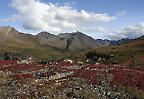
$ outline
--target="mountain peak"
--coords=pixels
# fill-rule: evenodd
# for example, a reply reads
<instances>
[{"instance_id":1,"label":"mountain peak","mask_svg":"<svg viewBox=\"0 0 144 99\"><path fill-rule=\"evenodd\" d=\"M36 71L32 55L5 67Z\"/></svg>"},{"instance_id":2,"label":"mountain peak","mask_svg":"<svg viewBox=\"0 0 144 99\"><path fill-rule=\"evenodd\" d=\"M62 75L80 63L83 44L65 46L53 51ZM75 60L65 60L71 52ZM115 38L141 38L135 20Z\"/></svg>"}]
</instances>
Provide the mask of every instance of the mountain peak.
<instances>
[{"instance_id":1,"label":"mountain peak","mask_svg":"<svg viewBox=\"0 0 144 99\"><path fill-rule=\"evenodd\" d=\"M14 28L10 26L2 26L4 27L0 27L0 34L4 35L8 35L6 36L10 35L13 36L11 35L15 36L13 35L19 35L19 31L18 31Z\"/></svg>"},{"instance_id":2,"label":"mountain peak","mask_svg":"<svg viewBox=\"0 0 144 99\"><path fill-rule=\"evenodd\" d=\"M144 35L139 38L142 39L144 38L144 37Z\"/></svg>"},{"instance_id":3,"label":"mountain peak","mask_svg":"<svg viewBox=\"0 0 144 99\"><path fill-rule=\"evenodd\" d=\"M38 32L37 36L42 37L50 37L55 35L53 34L52 34L46 31L44 31L39 33Z\"/></svg>"},{"instance_id":4,"label":"mountain peak","mask_svg":"<svg viewBox=\"0 0 144 99\"><path fill-rule=\"evenodd\" d=\"M4 27L0 27L0 31L3 32L8 32L14 27L6 26L2 26Z\"/></svg>"},{"instance_id":5,"label":"mountain peak","mask_svg":"<svg viewBox=\"0 0 144 99\"><path fill-rule=\"evenodd\" d=\"M73 32L72 34L79 35L85 35L85 34L79 31L75 31L77 32Z\"/></svg>"}]
</instances>

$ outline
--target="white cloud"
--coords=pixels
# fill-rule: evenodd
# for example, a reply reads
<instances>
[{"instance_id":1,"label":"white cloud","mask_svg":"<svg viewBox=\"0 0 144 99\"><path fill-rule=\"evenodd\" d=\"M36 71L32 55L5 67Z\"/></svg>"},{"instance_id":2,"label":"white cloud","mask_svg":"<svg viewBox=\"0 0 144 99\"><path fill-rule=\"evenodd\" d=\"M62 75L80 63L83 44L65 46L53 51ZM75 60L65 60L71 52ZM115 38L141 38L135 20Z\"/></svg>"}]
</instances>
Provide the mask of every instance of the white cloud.
<instances>
[{"instance_id":1,"label":"white cloud","mask_svg":"<svg viewBox=\"0 0 144 99\"><path fill-rule=\"evenodd\" d=\"M21 19L21 16L19 15L14 15L8 18L0 19L1 22L14 22Z\"/></svg>"},{"instance_id":2,"label":"white cloud","mask_svg":"<svg viewBox=\"0 0 144 99\"><path fill-rule=\"evenodd\" d=\"M114 33L110 33L108 36L109 38L114 39L128 38L132 38L131 39L144 35L144 22L142 22L140 23L126 27L122 29L121 29L118 31Z\"/></svg>"},{"instance_id":3,"label":"white cloud","mask_svg":"<svg viewBox=\"0 0 144 99\"><path fill-rule=\"evenodd\" d=\"M12 0L12 2L11 6L18 11L19 15L24 18L22 18L24 28L35 30L44 30L52 32L63 32L80 30L83 28L87 28L87 26L92 25L94 26L97 23L103 23L111 21L117 18L115 16L111 16L106 13L100 14L92 12L88 12L84 10L79 11L72 7L67 4L66 4L62 6L56 5L58 4L46 3L41 2L38 0ZM99 30L103 30L102 28ZM93 28L92 31L94 30ZM89 30L90 32L90 29Z\"/></svg>"},{"instance_id":4,"label":"white cloud","mask_svg":"<svg viewBox=\"0 0 144 99\"><path fill-rule=\"evenodd\" d=\"M102 33L106 33L110 31L105 27L100 26L96 26L94 27L90 27L84 28L83 27L81 31L90 32L97 33L95 32Z\"/></svg>"}]
</instances>

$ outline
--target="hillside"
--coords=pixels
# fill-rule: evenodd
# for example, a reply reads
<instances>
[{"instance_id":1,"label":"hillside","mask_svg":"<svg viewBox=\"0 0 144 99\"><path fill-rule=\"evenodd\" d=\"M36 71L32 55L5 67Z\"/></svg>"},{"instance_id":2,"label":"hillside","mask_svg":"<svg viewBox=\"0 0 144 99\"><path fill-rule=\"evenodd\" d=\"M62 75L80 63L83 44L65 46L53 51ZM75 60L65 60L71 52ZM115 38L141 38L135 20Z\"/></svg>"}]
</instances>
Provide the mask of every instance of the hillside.
<instances>
[{"instance_id":1,"label":"hillside","mask_svg":"<svg viewBox=\"0 0 144 99\"><path fill-rule=\"evenodd\" d=\"M97 45L97 41L96 43L95 40L91 37L84 34L78 31L74 33L63 33L58 35L66 39L67 42L66 49L70 50L74 50L77 49L75 50L86 49L91 49L99 47L101 47Z\"/></svg>"},{"instance_id":2,"label":"hillside","mask_svg":"<svg viewBox=\"0 0 144 99\"><path fill-rule=\"evenodd\" d=\"M113 55L112 59L111 57L111 62L114 63L119 63L124 65L125 66L130 66L139 67L144 66L144 40L143 36L141 37L130 41L125 44L114 46L102 48L99 48L95 51L98 53L104 53L109 55Z\"/></svg>"},{"instance_id":3,"label":"hillside","mask_svg":"<svg viewBox=\"0 0 144 99\"><path fill-rule=\"evenodd\" d=\"M62 33L58 35L56 35L46 32L41 32L36 35L29 34L20 32L14 28L9 26L4 26L6 27L0 27L0 48L1 46L0 52L13 51L20 52L25 54L28 56L32 56L37 59L42 58L42 59L47 58L52 58L70 57L74 55L74 54L78 55L83 52L81 51L93 49L101 47L110 46L110 41L105 42L105 40L98 39L98 40L93 39L93 38L82 33L77 31L78 32L70 33Z\"/></svg>"},{"instance_id":4,"label":"hillside","mask_svg":"<svg viewBox=\"0 0 144 99\"><path fill-rule=\"evenodd\" d=\"M79 54L79 51L89 49L94 49L104 45L101 45L97 46L97 44L93 38L82 33L78 32L73 33L69 33L69 38L67 35L68 33L66 33L58 35L51 34L47 32L43 32L36 34L38 35L33 35L25 33L20 32L15 29L15 28L8 26L4 27L0 27L0 47L1 47L0 51L1 53L9 51L14 51L26 54L28 56L32 56L37 59L43 58L42 59L48 58L55 59L65 57L71 57L72 54L72 56L75 54Z\"/></svg>"},{"instance_id":5,"label":"hillside","mask_svg":"<svg viewBox=\"0 0 144 99\"><path fill-rule=\"evenodd\" d=\"M121 63L125 62L125 60L129 59L132 57L143 55L144 49L143 51L144 41L143 36L140 38L133 40L127 39L123 39L116 41L104 40L100 39L96 39L96 40L91 37L84 34L78 31L73 33L62 33L58 35L56 35L46 32L41 32L36 35L29 34L25 33L18 32L15 28L7 26L5 27L0 27L0 48L1 46L0 53L1 56L3 52L15 51L18 52L23 53L28 56L31 56L36 59L60 59L66 57L76 57L81 55L86 51L97 49L96 51L99 53L111 54L115 56L111 59L112 64L113 63ZM116 46L111 46L114 45Z\"/></svg>"},{"instance_id":6,"label":"hillside","mask_svg":"<svg viewBox=\"0 0 144 99\"><path fill-rule=\"evenodd\" d=\"M0 47L1 47L0 51L1 53L4 52L14 51L26 54L28 56L32 56L37 59L42 58L42 59L45 58L55 58L56 55L57 57L57 58L61 55L58 55L63 53L57 49L54 48L49 46L47 47L44 46L40 44L40 43L37 37L33 35L29 34L23 33L18 32L16 29L9 27L3 27L1 28L0 29L0 36L1 34L0 39L1 40ZM13 36L12 34L13 32Z\"/></svg>"}]
</instances>

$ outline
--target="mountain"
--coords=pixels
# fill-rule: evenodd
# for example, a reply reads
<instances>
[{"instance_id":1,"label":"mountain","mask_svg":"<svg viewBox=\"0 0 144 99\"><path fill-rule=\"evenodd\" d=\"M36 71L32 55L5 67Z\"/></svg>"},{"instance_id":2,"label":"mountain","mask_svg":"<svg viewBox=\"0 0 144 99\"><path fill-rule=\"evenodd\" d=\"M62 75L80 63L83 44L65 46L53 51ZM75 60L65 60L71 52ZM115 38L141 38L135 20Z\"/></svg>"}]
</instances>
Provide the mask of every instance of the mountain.
<instances>
[{"instance_id":1,"label":"mountain","mask_svg":"<svg viewBox=\"0 0 144 99\"><path fill-rule=\"evenodd\" d=\"M39 41L42 45L45 45L61 49L70 50L79 50L90 49L94 49L99 47L108 46L108 44L102 43L100 43L94 40L93 38L82 33L77 31L78 32L70 33L62 33L58 35L51 34L47 32L42 32L36 35L38 37Z\"/></svg>"},{"instance_id":2,"label":"mountain","mask_svg":"<svg viewBox=\"0 0 144 99\"><path fill-rule=\"evenodd\" d=\"M140 39L144 39L144 35L140 37L138 38Z\"/></svg>"},{"instance_id":3,"label":"mountain","mask_svg":"<svg viewBox=\"0 0 144 99\"><path fill-rule=\"evenodd\" d=\"M49 46L49 47L42 46L41 42L40 44L38 37L37 39L37 36L29 34L19 32L15 29L11 27L0 27L0 56L2 55L1 53L5 52L9 51L7 52L11 51L23 53L27 56L32 56L36 59L38 59L43 58L41 59L48 58L59 58L60 54L63 54L60 51L53 48Z\"/></svg>"},{"instance_id":4,"label":"mountain","mask_svg":"<svg viewBox=\"0 0 144 99\"><path fill-rule=\"evenodd\" d=\"M105 40L99 39L94 39L90 36L86 35L81 32L78 31L73 33L62 33L58 35L51 34L47 32L41 32L36 35L26 34L28 33L22 33L18 31L15 28L7 26L5 27L0 27L0 33L1 37L0 42L3 43L7 41L9 41L9 42L13 41L13 45L15 43L19 43L21 44L26 43L23 45L29 45L29 43L33 43L33 46L38 44L42 46L52 47L56 49L65 50L80 50L93 49L101 47L105 47L113 45L123 44L130 40L128 39L123 39L116 41ZM32 39L36 41L35 42L31 41Z\"/></svg>"},{"instance_id":5,"label":"mountain","mask_svg":"<svg viewBox=\"0 0 144 99\"><path fill-rule=\"evenodd\" d=\"M57 35L51 34L47 32L42 32L36 35L36 38L37 36L41 45L45 45L57 48L61 49L65 49L67 41L66 43L66 39L63 38Z\"/></svg>"},{"instance_id":6,"label":"mountain","mask_svg":"<svg viewBox=\"0 0 144 99\"><path fill-rule=\"evenodd\" d=\"M98 45L102 47L114 46L118 45L125 44L132 40L132 39L127 38L123 38L119 40L112 40L104 39L106 40L101 39L97 39L95 40Z\"/></svg>"},{"instance_id":7,"label":"mountain","mask_svg":"<svg viewBox=\"0 0 144 99\"><path fill-rule=\"evenodd\" d=\"M112 41L105 39L106 40L99 39L97 39L95 40L98 45L104 47L105 47L113 45L112 42Z\"/></svg>"},{"instance_id":8,"label":"mountain","mask_svg":"<svg viewBox=\"0 0 144 99\"><path fill-rule=\"evenodd\" d=\"M15 28L8 26L4 26L6 27L0 27L0 34L6 36L18 36L19 34L19 33Z\"/></svg>"},{"instance_id":9,"label":"mountain","mask_svg":"<svg viewBox=\"0 0 144 99\"><path fill-rule=\"evenodd\" d=\"M127 43L133 39L125 38L123 38L119 40L112 40L110 41L110 45L119 45Z\"/></svg>"},{"instance_id":10,"label":"mountain","mask_svg":"<svg viewBox=\"0 0 144 99\"><path fill-rule=\"evenodd\" d=\"M72 33L65 33L59 34L59 36L65 39L66 39L67 44L66 45L66 49L69 50L73 50L78 49L76 50L87 49L91 49L99 47L98 45L93 38L82 33L77 31L78 32Z\"/></svg>"},{"instance_id":11,"label":"mountain","mask_svg":"<svg viewBox=\"0 0 144 99\"><path fill-rule=\"evenodd\" d=\"M3 27L0 27L0 43L3 43L7 40L5 39L17 38L19 36L19 32L14 28L7 26Z\"/></svg>"},{"instance_id":12,"label":"mountain","mask_svg":"<svg viewBox=\"0 0 144 99\"><path fill-rule=\"evenodd\" d=\"M54 57L56 58L61 57L65 57L70 56L75 54L72 52L76 52L78 54L83 51L86 50L94 49L103 47L107 47L106 48L110 46L120 44L124 44L130 41L129 39L124 39L116 41L104 40L100 39L96 39L96 40L91 37L80 32L79 31L71 33L63 33L56 35L46 32L41 32L36 35L29 34L20 32L15 29L15 28L8 26L4 27L0 27L0 48L1 46L0 52L12 50L13 51L19 51L28 55L35 56L33 57L40 58Z\"/></svg>"},{"instance_id":13,"label":"mountain","mask_svg":"<svg viewBox=\"0 0 144 99\"><path fill-rule=\"evenodd\" d=\"M50 58L54 57L56 58L61 57L65 57L69 56L73 54L73 50L75 52L81 53L77 51L79 51L89 49L94 49L98 47L100 47L101 46L97 44L93 38L84 34L80 32L70 33L62 33L58 35L51 34L47 32L41 32L36 35L26 34L28 33L24 33L17 31L15 28L7 26L5 27L0 27L0 44L1 50L0 48L0 53L4 51L18 51L28 55L29 56L33 56L37 58L45 58L50 57Z\"/></svg>"}]
</instances>

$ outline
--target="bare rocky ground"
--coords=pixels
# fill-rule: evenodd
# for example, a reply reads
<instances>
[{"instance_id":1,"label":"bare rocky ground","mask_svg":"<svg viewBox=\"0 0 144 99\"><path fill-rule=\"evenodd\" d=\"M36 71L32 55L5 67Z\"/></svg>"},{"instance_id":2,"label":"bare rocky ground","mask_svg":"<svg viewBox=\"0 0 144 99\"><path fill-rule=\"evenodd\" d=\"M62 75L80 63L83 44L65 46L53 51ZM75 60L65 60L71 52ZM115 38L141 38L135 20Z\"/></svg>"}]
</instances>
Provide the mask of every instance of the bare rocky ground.
<instances>
[{"instance_id":1,"label":"bare rocky ground","mask_svg":"<svg viewBox=\"0 0 144 99\"><path fill-rule=\"evenodd\" d=\"M143 99L144 97L143 93L144 87L144 81L143 83L144 75L144 71L142 70L138 70L130 68L122 67L118 65L114 65L108 64L110 65L98 64L87 64L81 65L62 62L50 62L44 65L36 63L23 64L19 64L15 61L0 61L0 95L1 99Z\"/></svg>"}]
</instances>

